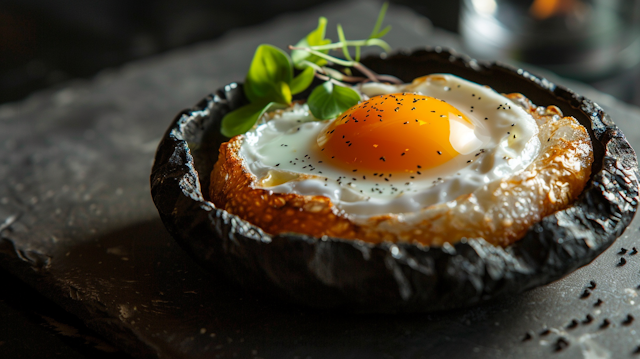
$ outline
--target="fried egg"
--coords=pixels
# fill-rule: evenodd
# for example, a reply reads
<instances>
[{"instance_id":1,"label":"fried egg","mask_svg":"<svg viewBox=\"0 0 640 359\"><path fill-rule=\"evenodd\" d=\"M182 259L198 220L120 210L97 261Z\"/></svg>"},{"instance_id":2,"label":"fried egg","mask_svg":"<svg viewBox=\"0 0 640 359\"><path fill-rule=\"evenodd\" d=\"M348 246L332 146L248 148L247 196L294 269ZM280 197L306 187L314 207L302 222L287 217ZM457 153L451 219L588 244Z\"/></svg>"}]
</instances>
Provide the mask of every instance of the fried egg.
<instances>
[{"instance_id":1,"label":"fried egg","mask_svg":"<svg viewBox=\"0 0 640 359\"><path fill-rule=\"evenodd\" d=\"M521 107L508 98L489 88L449 74L437 74L416 79L411 84L395 85L373 83L359 85L356 89L361 93L362 101L336 118L318 122L310 113L306 104L299 104L262 119L259 125L245 134L239 153L245 168L257 179L256 186L276 193L293 193L305 196L323 196L329 198L337 211L347 216L356 223L365 223L375 217L392 214L404 215L406 220L419 222L421 215L406 216L433 205L446 203L502 178L509 177L531 165L541 148L536 120ZM492 197L479 200L496 201Z\"/></svg>"}]
</instances>

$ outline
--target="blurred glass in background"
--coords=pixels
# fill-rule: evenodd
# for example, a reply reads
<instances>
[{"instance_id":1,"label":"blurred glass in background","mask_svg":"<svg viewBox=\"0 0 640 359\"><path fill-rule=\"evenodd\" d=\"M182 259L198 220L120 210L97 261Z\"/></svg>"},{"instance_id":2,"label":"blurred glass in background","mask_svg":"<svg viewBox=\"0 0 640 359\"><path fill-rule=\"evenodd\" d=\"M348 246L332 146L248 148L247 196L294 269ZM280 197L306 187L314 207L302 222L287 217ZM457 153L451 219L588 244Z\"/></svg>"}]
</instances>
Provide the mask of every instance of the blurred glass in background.
<instances>
[{"instance_id":1,"label":"blurred glass in background","mask_svg":"<svg viewBox=\"0 0 640 359\"><path fill-rule=\"evenodd\" d=\"M626 71L630 71L640 62L640 0L461 0L459 30L466 48L473 56L483 59L514 60L523 63L528 63L551 70L559 75L589 82L607 81Z\"/></svg>"}]
</instances>

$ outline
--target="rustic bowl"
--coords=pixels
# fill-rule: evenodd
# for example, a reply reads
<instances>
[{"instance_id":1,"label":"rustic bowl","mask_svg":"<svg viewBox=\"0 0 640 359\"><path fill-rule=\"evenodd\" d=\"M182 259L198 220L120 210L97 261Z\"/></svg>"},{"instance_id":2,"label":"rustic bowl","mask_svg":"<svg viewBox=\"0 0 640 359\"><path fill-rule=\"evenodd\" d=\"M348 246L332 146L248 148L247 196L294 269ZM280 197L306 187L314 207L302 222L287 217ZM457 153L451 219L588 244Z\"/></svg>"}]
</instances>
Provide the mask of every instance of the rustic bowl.
<instances>
[{"instance_id":1,"label":"rustic bowl","mask_svg":"<svg viewBox=\"0 0 640 359\"><path fill-rule=\"evenodd\" d=\"M221 118L228 112L246 103L241 84L232 83L205 98L192 108L181 112L170 125L158 148L151 176L151 193L162 220L174 239L205 268L224 275L245 288L268 293L282 299L314 307L328 307L365 312L421 312L468 306L500 296L513 294L554 281L590 262L617 239L632 220L638 204L638 167L635 153L618 128L597 104L569 90L522 70L496 63L481 63L450 51L437 48L398 53L384 58L371 56L362 62L377 73L394 75L405 81L431 73L451 73L492 88L499 92L521 92L537 105L558 105L566 115L573 116L588 129L593 142L595 159L591 177L584 191L572 206L546 217L531 227L524 237L506 248L495 247L480 239L467 239L452 246L430 247L412 244L374 244L337 238L316 238L294 233L272 235L224 210L218 209L208 199L210 173L216 160L220 144L227 140L219 131Z\"/></svg>"}]
</instances>

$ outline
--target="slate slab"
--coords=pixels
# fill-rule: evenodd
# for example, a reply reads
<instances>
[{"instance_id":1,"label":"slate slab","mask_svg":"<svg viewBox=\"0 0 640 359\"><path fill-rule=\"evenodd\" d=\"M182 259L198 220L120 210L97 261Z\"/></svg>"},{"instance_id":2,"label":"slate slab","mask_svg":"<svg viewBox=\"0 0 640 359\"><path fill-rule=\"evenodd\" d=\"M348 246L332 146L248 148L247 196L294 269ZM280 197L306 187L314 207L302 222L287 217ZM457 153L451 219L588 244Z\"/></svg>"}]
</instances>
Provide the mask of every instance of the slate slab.
<instances>
[{"instance_id":1,"label":"slate slab","mask_svg":"<svg viewBox=\"0 0 640 359\"><path fill-rule=\"evenodd\" d=\"M79 82L35 95L23 102L0 106L0 265L73 314L118 347L139 358L337 358L479 358L496 357L513 358L584 357L615 358L631 356L640 342L637 333L640 316L636 286L640 285L640 256L631 254L631 247L639 247L637 218L613 247L587 266L550 285L479 307L433 314L385 316L327 312L289 306L239 290L219 276L202 271L173 241L162 226L150 197L148 178L156 145L175 114L226 83L242 79L256 45L265 42L284 47L314 27L319 15L327 16L333 23L342 22L349 37L367 36L378 10L376 3L352 2L284 16L259 27L233 31L216 41L176 51L101 74L90 82ZM401 7L390 7L388 21L394 28L387 39L395 48L439 44L457 47L456 37L429 27L428 21ZM627 136L632 146L640 147L640 111L579 84L559 81L602 105ZM593 280L597 286L584 295ZM620 258L625 258L626 264L619 267ZM622 246L629 251L618 255Z\"/></svg>"}]
</instances>

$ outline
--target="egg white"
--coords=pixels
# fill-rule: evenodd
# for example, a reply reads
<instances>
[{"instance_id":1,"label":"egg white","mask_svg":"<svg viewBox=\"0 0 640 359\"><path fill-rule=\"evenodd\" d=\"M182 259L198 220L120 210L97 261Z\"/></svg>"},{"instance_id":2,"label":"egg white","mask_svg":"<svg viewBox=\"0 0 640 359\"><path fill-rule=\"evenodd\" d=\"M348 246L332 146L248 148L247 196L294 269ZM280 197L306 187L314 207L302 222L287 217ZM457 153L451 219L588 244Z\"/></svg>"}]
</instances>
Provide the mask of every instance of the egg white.
<instances>
[{"instance_id":1,"label":"egg white","mask_svg":"<svg viewBox=\"0 0 640 359\"><path fill-rule=\"evenodd\" d=\"M524 169L535 159L539 151L538 127L534 119L522 108L490 88L447 74L439 74L417 79L412 84L392 85L370 83L356 87L364 99L377 95L406 92L416 93L441 99L454 106L468 117L473 126L450 115L450 144L461 154L444 164L421 172L419 176L412 178L407 174L379 174L351 172L335 167L320 154L317 138L330 121L316 121L304 105L297 104L277 114L263 117L260 124L245 134L239 154L246 169L264 184L273 183L277 185L261 187L277 193L291 193L328 197L337 208L356 222L365 221L373 216L417 212L428 206L452 201L494 181L507 177ZM492 197L479 200L496 201Z\"/></svg>"}]
</instances>

